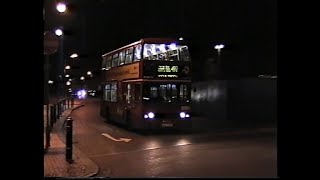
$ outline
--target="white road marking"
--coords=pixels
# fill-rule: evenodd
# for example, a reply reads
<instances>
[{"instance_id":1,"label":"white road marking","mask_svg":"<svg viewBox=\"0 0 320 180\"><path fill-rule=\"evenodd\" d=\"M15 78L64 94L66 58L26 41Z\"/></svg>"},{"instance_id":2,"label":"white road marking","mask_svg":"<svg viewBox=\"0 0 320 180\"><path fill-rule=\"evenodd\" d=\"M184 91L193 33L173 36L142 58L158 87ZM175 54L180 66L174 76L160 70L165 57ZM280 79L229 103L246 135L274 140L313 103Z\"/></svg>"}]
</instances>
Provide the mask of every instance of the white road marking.
<instances>
[{"instance_id":1,"label":"white road marking","mask_svg":"<svg viewBox=\"0 0 320 180\"><path fill-rule=\"evenodd\" d=\"M101 135L106 137L114 141L121 142L119 141L128 142L132 140L132 139L125 138L121 138L117 139L113 138L113 137L106 133L102 133Z\"/></svg>"}]
</instances>

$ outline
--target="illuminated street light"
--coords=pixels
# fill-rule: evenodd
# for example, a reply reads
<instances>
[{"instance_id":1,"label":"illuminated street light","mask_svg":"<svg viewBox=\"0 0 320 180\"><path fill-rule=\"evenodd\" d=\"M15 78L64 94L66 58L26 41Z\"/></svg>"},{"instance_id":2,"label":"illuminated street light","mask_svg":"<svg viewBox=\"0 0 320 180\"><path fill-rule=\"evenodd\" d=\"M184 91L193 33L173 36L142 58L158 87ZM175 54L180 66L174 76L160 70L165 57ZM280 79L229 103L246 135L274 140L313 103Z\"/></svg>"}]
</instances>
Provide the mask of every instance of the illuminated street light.
<instances>
[{"instance_id":1,"label":"illuminated street light","mask_svg":"<svg viewBox=\"0 0 320 180\"><path fill-rule=\"evenodd\" d=\"M84 80L85 79L82 75L82 77L80 77L80 80Z\"/></svg>"},{"instance_id":2,"label":"illuminated street light","mask_svg":"<svg viewBox=\"0 0 320 180\"><path fill-rule=\"evenodd\" d=\"M184 38L180 37L179 40L182 41L183 39Z\"/></svg>"},{"instance_id":3,"label":"illuminated street light","mask_svg":"<svg viewBox=\"0 0 320 180\"><path fill-rule=\"evenodd\" d=\"M70 86L68 85L71 85L71 83L72 82L68 81L67 80L66 85Z\"/></svg>"},{"instance_id":4,"label":"illuminated street light","mask_svg":"<svg viewBox=\"0 0 320 180\"><path fill-rule=\"evenodd\" d=\"M68 64L65 68L66 69L70 69L71 68Z\"/></svg>"},{"instance_id":5,"label":"illuminated street light","mask_svg":"<svg viewBox=\"0 0 320 180\"><path fill-rule=\"evenodd\" d=\"M220 61L220 57L221 49L225 48L224 47L224 45L222 44L218 45L216 45L215 44L214 49L217 49L218 53L218 58Z\"/></svg>"},{"instance_id":6,"label":"illuminated street light","mask_svg":"<svg viewBox=\"0 0 320 180\"><path fill-rule=\"evenodd\" d=\"M222 44L218 45L215 45L214 49L217 49L220 56L220 52L223 47L224 49L224 45Z\"/></svg>"},{"instance_id":7,"label":"illuminated street light","mask_svg":"<svg viewBox=\"0 0 320 180\"><path fill-rule=\"evenodd\" d=\"M71 76L68 74L65 75L66 79L67 78Z\"/></svg>"},{"instance_id":8,"label":"illuminated street light","mask_svg":"<svg viewBox=\"0 0 320 180\"><path fill-rule=\"evenodd\" d=\"M56 8L60 14L61 13L62 13L66 11L66 4L62 3L58 3L56 7Z\"/></svg>"},{"instance_id":9,"label":"illuminated street light","mask_svg":"<svg viewBox=\"0 0 320 180\"><path fill-rule=\"evenodd\" d=\"M220 74L222 76L223 71L222 70L221 54L221 48L222 50L225 46L222 44L218 45L216 45L215 44L214 49L216 49L218 53L217 60L218 63L220 67L217 71L220 72L217 74Z\"/></svg>"},{"instance_id":10,"label":"illuminated street light","mask_svg":"<svg viewBox=\"0 0 320 180\"><path fill-rule=\"evenodd\" d=\"M79 55L75 53L71 55L70 58L77 58L78 56Z\"/></svg>"},{"instance_id":11,"label":"illuminated street light","mask_svg":"<svg viewBox=\"0 0 320 180\"><path fill-rule=\"evenodd\" d=\"M48 81L49 84L53 84L53 81L51 80Z\"/></svg>"},{"instance_id":12,"label":"illuminated street light","mask_svg":"<svg viewBox=\"0 0 320 180\"><path fill-rule=\"evenodd\" d=\"M63 33L64 32L60 29L57 29L56 28L55 33L57 36L61 36Z\"/></svg>"},{"instance_id":13,"label":"illuminated street light","mask_svg":"<svg viewBox=\"0 0 320 180\"><path fill-rule=\"evenodd\" d=\"M92 75L91 71L88 71L87 74L89 76L91 76Z\"/></svg>"}]
</instances>

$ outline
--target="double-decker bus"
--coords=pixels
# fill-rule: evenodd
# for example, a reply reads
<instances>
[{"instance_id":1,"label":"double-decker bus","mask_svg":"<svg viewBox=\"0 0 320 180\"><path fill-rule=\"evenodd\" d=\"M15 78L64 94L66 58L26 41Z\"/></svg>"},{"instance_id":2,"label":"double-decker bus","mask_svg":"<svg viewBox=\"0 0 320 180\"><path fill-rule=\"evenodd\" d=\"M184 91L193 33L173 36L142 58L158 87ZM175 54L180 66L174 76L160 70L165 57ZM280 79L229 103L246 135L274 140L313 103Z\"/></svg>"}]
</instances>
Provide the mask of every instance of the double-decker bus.
<instances>
[{"instance_id":1,"label":"double-decker bus","mask_svg":"<svg viewBox=\"0 0 320 180\"><path fill-rule=\"evenodd\" d=\"M188 46L182 41L169 38L145 38L102 55L102 74L101 87L102 91L100 115L107 121L113 121L124 125L129 129L135 129L150 130L154 129L171 128L183 130L190 129L192 125L190 104L191 96L191 59L189 53Z\"/></svg>"}]
</instances>

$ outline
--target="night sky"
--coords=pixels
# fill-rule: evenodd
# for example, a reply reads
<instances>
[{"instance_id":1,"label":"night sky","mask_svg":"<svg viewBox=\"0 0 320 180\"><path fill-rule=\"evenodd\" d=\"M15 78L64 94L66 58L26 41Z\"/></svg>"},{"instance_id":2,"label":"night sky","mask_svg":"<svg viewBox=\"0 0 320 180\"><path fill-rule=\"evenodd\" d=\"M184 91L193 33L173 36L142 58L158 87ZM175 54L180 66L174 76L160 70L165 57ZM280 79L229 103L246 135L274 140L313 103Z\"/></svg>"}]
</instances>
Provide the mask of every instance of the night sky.
<instances>
[{"instance_id":1,"label":"night sky","mask_svg":"<svg viewBox=\"0 0 320 180\"><path fill-rule=\"evenodd\" d=\"M71 10L67 13L62 15L57 12L54 4L56 0L46 0L45 5L46 14L45 19L45 30L51 30L61 25L66 29L66 34L64 44L64 54L70 54L76 52L87 56L79 60L78 64L84 72L88 69L95 69L97 72L100 68L101 55L107 52L136 41L144 37L172 37L176 38L183 37L189 44L191 54L197 79L201 80L202 75L201 72L204 63L208 57L217 57L217 52L213 48L215 44L225 43L226 48L222 50L222 56L226 69L224 70L232 76L230 77L245 76L255 77L260 74L276 74L276 43L277 17L276 0L172 0L164 0L160 1L148 0L76 0L64 1L70 4ZM51 57L56 58L56 54Z\"/></svg>"}]
</instances>

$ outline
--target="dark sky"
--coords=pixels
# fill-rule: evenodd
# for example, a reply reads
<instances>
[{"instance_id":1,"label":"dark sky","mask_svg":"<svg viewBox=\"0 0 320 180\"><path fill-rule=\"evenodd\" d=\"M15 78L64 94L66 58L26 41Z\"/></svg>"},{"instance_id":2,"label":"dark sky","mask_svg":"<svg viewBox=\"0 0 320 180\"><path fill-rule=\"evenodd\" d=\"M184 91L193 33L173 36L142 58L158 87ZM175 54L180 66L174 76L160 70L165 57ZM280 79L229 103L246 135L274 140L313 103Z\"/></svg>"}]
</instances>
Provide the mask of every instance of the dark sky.
<instances>
[{"instance_id":1,"label":"dark sky","mask_svg":"<svg viewBox=\"0 0 320 180\"><path fill-rule=\"evenodd\" d=\"M46 0L45 8L46 12L45 29L49 30L61 25L68 31L64 42L64 53L69 54L76 52L90 55L89 57L81 59L79 64L91 68L100 68L101 55L107 52L138 40L144 37L183 37L189 42L192 59L199 71L207 57L217 55L213 48L216 43L223 43L227 46L223 51L223 59L228 67L228 71L246 75L267 74L276 74L276 43L277 17L276 0L163 0L159 1L149 0L74 0L66 1L71 7L71 11L63 15L57 13L54 4L55 0Z\"/></svg>"}]
</instances>

